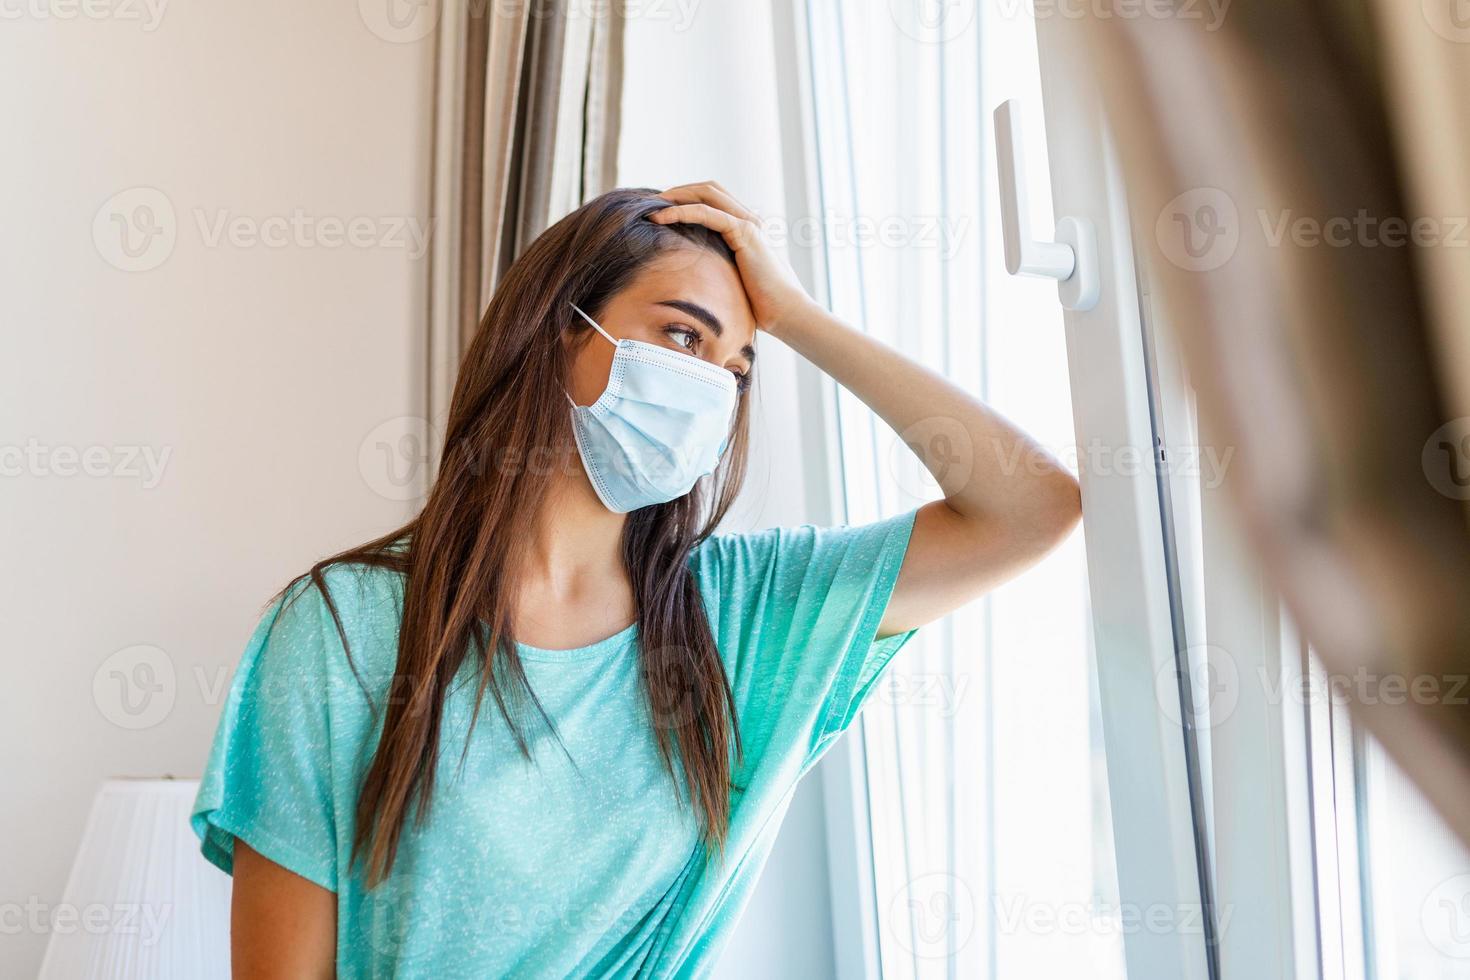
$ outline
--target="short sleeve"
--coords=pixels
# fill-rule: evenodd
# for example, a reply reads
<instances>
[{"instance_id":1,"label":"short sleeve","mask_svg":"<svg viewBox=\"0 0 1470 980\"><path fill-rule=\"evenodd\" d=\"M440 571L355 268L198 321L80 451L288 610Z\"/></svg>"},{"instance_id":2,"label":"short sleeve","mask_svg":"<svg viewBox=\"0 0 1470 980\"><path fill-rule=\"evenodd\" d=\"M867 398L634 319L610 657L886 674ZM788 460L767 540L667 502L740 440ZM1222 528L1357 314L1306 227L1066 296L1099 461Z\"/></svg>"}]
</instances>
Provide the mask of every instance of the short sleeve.
<instances>
[{"instance_id":1,"label":"short sleeve","mask_svg":"<svg viewBox=\"0 0 1470 980\"><path fill-rule=\"evenodd\" d=\"M867 525L822 527L806 524L751 533L722 534L715 537L719 631L728 646L742 707L742 730L782 729L781 741L803 743L812 755L851 725L885 667L916 630L876 638L906 553L917 511L910 511Z\"/></svg>"},{"instance_id":2,"label":"short sleeve","mask_svg":"<svg viewBox=\"0 0 1470 980\"><path fill-rule=\"evenodd\" d=\"M331 739L329 656L342 656L341 641L320 590L307 579L296 583L263 614L244 651L225 704L190 820L206 859L231 874L236 837L269 860L329 890L336 890L337 853Z\"/></svg>"}]
</instances>

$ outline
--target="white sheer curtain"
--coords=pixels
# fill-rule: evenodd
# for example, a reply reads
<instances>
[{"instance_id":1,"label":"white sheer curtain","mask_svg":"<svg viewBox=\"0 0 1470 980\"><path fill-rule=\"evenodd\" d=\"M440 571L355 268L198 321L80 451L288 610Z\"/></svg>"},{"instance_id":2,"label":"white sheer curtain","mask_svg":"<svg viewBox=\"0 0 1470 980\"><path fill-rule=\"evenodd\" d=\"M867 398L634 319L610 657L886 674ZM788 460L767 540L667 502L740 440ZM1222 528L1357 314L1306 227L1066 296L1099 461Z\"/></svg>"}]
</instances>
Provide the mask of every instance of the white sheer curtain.
<instances>
[{"instance_id":1,"label":"white sheer curtain","mask_svg":"<svg viewBox=\"0 0 1470 980\"><path fill-rule=\"evenodd\" d=\"M1090 641L1081 533L1044 563L992 595L921 631L891 668L862 718L883 977L1123 976L1122 931L1139 923L1119 917ZM808 11L824 234L831 301L836 313L962 383L1034 434L1064 459L1075 460L1061 317L1053 283L1008 278L1001 266L989 110L1003 98L1023 98L1030 138L1031 184L1045 200L1046 175L1034 30L1023 5L922 4L809 0ZM893 434L844 391L838 409L848 522L865 522L935 498L937 487L903 446L905 440L949 438L942 420L915 433Z\"/></svg>"}]
</instances>

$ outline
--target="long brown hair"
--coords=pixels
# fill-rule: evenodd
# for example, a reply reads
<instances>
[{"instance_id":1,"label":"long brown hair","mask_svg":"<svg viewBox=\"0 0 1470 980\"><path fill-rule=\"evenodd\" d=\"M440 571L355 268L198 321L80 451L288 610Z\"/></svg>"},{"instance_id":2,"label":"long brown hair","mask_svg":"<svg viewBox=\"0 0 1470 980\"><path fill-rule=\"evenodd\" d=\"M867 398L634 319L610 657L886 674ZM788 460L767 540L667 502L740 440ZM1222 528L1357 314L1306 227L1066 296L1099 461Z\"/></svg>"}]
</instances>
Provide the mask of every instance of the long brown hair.
<instances>
[{"instance_id":1,"label":"long brown hair","mask_svg":"<svg viewBox=\"0 0 1470 980\"><path fill-rule=\"evenodd\" d=\"M734 254L719 235L693 223L661 225L644 219L669 203L649 188L617 189L591 200L540 235L512 265L495 291L461 364L452 397L440 466L423 508L410 522L384 536L322 560L281 592L308 576L326 598L345 648L348 640L321 573L335 564L357 564L391 569L405 576L396 668L379 741L358 798L352 860L363 858L369 887L390 873L411 806L418 826L429 816L447 690L468 658L477 658L478 677L471 731L488 689L527 761L532 757L519 721L527 698L554 735L555 728L530 686L515 648L513 613L522 555L560 460L575 461L565 389L569 363L563 336L591 331L568 303L576 303L593 317L651 261L677 248L706 248L735 264ZM682 498L630 512L621 537L621 559L636 599L639 658L659 753L679 794L678 758L689 798L698 811L703 843L722 853L728 829L732 769L742 754L734 701L688 558L692 548L711 533L734 500L744 476L748 435L748 399L740 397L729 445L718 469Z\"/></svg>"}]
</instances>

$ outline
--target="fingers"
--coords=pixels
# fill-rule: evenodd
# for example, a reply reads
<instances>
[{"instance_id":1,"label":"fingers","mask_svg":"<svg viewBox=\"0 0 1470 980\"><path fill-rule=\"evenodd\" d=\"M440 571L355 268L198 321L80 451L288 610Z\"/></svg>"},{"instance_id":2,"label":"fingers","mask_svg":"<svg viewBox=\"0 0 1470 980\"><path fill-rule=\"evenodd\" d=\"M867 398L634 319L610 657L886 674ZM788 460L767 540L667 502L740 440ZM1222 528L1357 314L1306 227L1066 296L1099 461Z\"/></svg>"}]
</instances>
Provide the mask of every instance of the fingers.
<instances>
[{"instance_id":1,"label":"fingers","mask_svg":"<svg viewBox=\"0 0 1470 980\"><path fill-rule=\"evenodd\" d=\"M737 250L746 246L757 229L751 221L705 203L686 203L673 205L649 215L649 219L662 224L680 222L700 224L722 234L732 248Z\"/></svg>"},{"instance_id":2,"label":"fingers","mask_svg":"<svg viewBox=\"0 0 1470 980\"><path fill-rule=\"evenodd\" d=\"M703 203L708 204L759 227L763 224L759 216L741 204L721 185L716 180L676 186L665 190L658 195L678 204L688 204Z\"/></svg>"}]
</instances>

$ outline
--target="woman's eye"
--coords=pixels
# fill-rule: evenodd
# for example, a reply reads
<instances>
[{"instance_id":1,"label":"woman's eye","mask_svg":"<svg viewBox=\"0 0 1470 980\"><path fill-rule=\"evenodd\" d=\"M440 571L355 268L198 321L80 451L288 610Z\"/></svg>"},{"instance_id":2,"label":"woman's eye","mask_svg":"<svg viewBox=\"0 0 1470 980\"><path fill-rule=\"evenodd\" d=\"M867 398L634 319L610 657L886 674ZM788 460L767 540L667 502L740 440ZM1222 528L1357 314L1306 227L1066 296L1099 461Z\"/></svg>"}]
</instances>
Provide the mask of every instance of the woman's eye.
<instances>
[{"instance_id":1,"label":"woman's eye","mask_svg":"<svg viewBox=\"0 0 1470 980\"><path fill-rule=\"evenodd\" d=\"M680 349L694 353L702 339L698 331L685 325L676 323L665 326L664 332ZM748 373L743 371L730 371L736 379L738 392L745 392L750 387L750 379Z\"/></svg>"}]
</instances>

